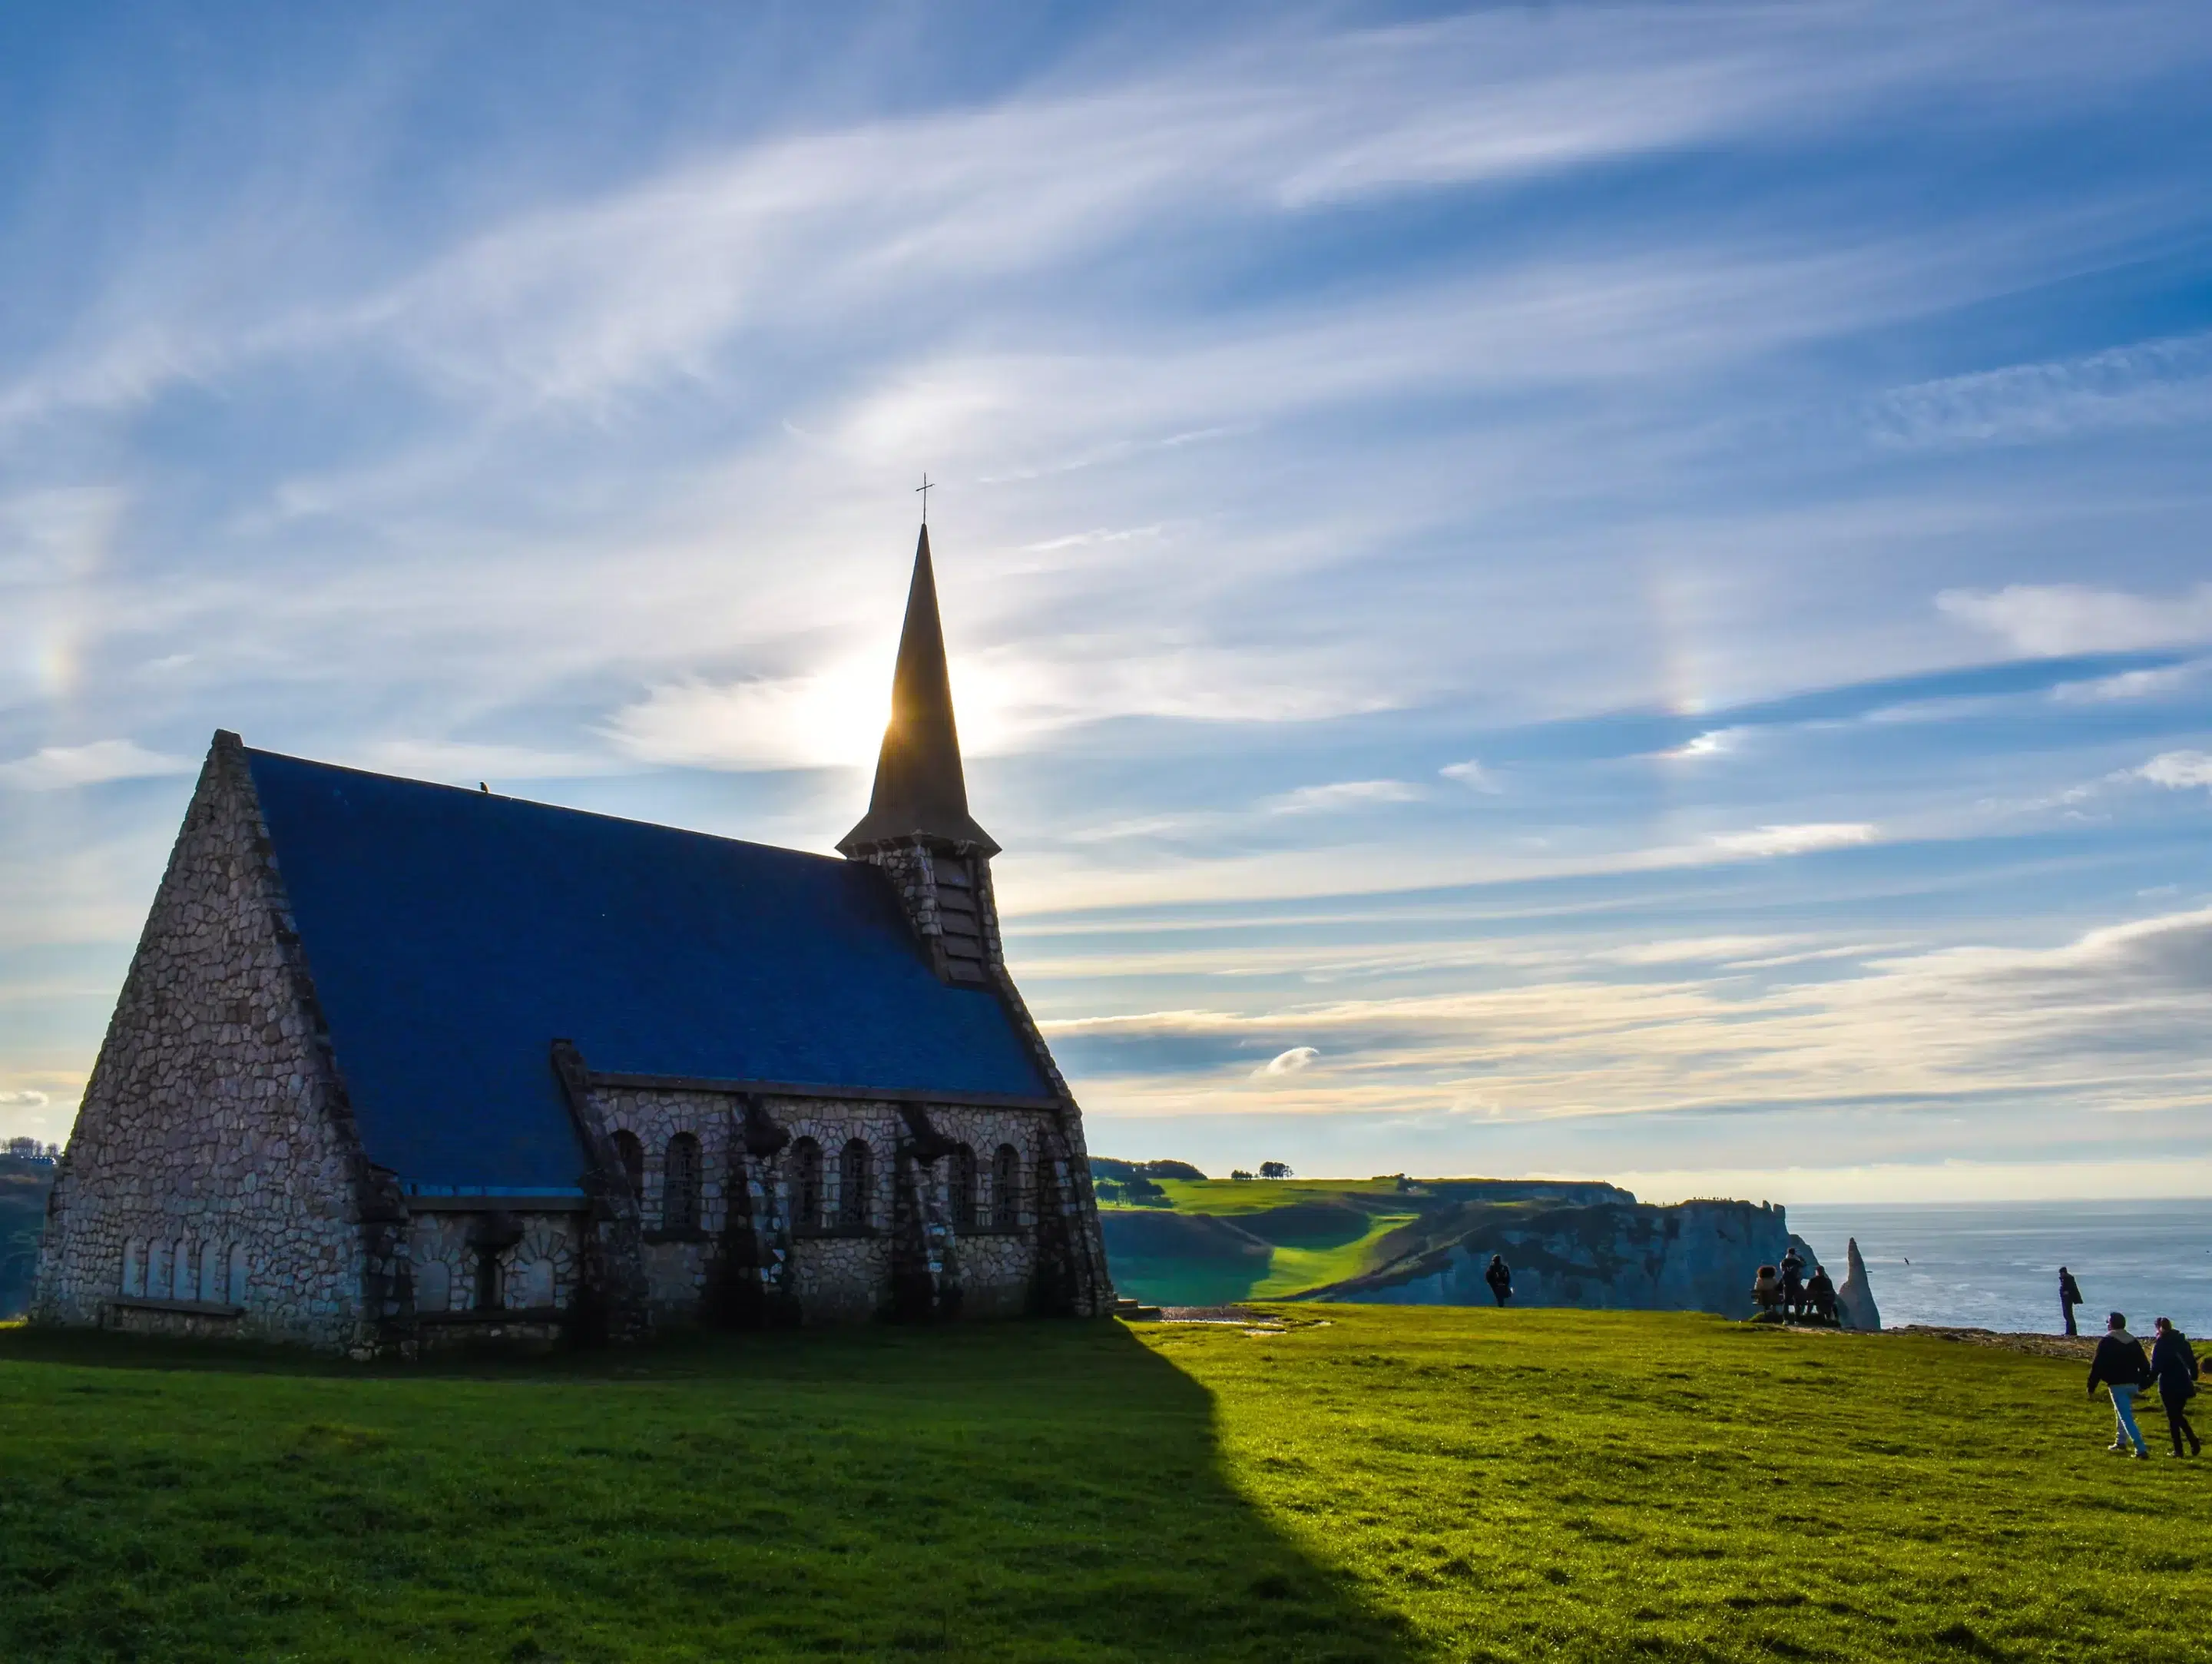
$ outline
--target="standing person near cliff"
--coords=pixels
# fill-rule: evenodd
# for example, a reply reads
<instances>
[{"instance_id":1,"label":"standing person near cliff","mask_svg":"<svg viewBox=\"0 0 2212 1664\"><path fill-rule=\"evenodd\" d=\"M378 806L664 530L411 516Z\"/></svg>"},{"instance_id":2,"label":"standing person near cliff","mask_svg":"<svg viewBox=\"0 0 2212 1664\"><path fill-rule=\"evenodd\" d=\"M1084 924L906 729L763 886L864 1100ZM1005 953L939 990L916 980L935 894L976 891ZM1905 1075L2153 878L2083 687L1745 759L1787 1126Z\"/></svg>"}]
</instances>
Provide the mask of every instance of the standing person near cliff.
<instances>
[{"instance_id":1,"label":"standing person near cliff","mask_svg":"<svg viewBox=\"0 0 2212 1664\"><path fill-rule=\"evenodd\" d=\"M2108 1448L2115 1454L2129 1454L2131 1442L2136 1459L2148 1459L2148 1449L2132 1412L2135 1393L2152 1381L2151 1367L2140 1342L2127 1332L2125 1314L2115 1312L2109 1314L2107 1332L2098 1343L2088 1379L2088 1395L2093 1399L2100 1381L2107 1387L2114 1407L2116 1423L2115 1441Z\"/></svg>"},{"instance_id":2,"label":"standing person near cliff","mask_svg":"<svg viewBox=\"0 0 2212 1664\"><path fill-rule=\"evenodd\" d=\"M1786 1315L1796 1315L1804 1305L1803 1272L1804 1262L1793 1246L1789 1248L1780 1265L1783 1306Z\"/></svg>"},{"instance_id":3,"label":"standing person near cliff","mask_svg":"<svg viewBox=\"0 0 2212 1664\"><path fill-rule=\"evenodd\" d=\"M2079 1288L2068 1269L2062 1265L2058 1271L2059 1292L2065 1336L2075 1337L2077 1333L2075 1308L2084 1302Z\"/></svg>"},{"instance_id":4,"label":"standing person near cliff","mask_svg":"<svg viewBox=\"0 0 2212 1664\"><path fill-rule=\"evenodd\" d=\"M1494 1253L1485 1273L1485 1280L1493 1295L1497 1306L1503 1307L1512 1296L1511 1276L1510 1269L1500 1253Z\"/></svg>"},{"instance_id":5,"label":"standing person near cliff","mask_svg":"<svg viewBox=\"0 0 2212 1664\"><path fill-rule=\"evenodd\" d=\"M2162 1315L2155 1320L2155 1336L2149 1362L2172 1435L2173 1457L2182 1457L2185 1435L2191 1455L2201 1454L2202 1444L2185 1415L2188 1400L2197 1393L2199 1367L2185 1336Z\"/></svg>"}]
</instances>

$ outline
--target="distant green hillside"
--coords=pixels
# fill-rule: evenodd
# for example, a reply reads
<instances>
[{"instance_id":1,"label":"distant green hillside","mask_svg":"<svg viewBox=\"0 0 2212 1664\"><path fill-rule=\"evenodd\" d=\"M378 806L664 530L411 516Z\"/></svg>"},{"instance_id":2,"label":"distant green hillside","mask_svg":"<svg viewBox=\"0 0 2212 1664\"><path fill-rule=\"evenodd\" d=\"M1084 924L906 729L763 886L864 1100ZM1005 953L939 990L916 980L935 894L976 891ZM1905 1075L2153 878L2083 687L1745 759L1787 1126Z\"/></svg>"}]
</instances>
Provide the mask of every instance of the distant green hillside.
<instances>
[{"instance_id":1,"label":"distant green hillside","mask_svg":"<svg viewBox=\"0 0 2212 1664\"><path fill-rule=\"evenodd\" d=\"M1247 1298L1280 1298L1336 1284L1431 1251L1438 1241L1462 1231L1468 1207L1557 1206L1560 1201L1626 1200L1627 1193L1602 1184L1470 1179L1417 1180L1379 1179L1156 1180L1168 1206L1103 1206L1101 1218L1116 1289L1124 1295L1156 1303L1208 1306Z\"/></svg>"},{"instance_id":2,"label":"distant green hillside","mask_svg":"<svg viewBox=\"0 0 2212 1664\"><path fill-rule=\"evenodd\" d=\"M46 1198L51 1188L53 1168L50 1164L19 1162L0 1156L0 1319L18 1316L27 1308L32 1290L38 1246L44 1226Z\"/></svg>"}]
</instances>

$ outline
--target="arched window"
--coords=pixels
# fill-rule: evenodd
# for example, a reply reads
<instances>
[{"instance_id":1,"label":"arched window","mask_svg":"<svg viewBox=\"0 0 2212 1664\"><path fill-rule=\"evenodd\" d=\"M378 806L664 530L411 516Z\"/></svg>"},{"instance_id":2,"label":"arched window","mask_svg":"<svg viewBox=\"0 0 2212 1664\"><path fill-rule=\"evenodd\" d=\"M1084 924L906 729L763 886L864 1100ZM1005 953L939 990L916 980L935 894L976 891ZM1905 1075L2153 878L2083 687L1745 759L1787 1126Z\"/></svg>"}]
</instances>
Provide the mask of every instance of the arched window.
<instances>
[{"instance_id":1,"label":"arched window","mask_svg":"<svg viewBox=\"0 0 2212 1664\"><path fill-rule=\"evenodd\" d=\"M1001 1144L995 1153L993 1167L992 1198L992 1222L994 1228L1010 1231L1018 1226L1021 1162L1018 1152L1012 1144Z\"/></svg>"},{"instance_id":2,"label":"arched window","mask_svg":"<svg viewBox=\"0 0 2212 1664\"><path fill-rule=\"evenodd\" d=\"M167 1298L169 1294L168 1243L155 1240L149 1246L145 1291L147 1296L152 1298Z\"/></svg>"},{"instance_id":3,"label":"arched window","mask_svg":"<svg viewBox=\"0 0 2212 1664\"><path fill-rule=\"evenodd\" d=\"M841 1151L839 1173L839 1225L850 1228L864 1228L870 1223L872 1210L872 1166L871 1150L864 1139L854 1138L848 1141Z\"/></svg>"},{"instance_id":4,"label":"arched window","mask_svg":"<svg viewBox=\"0 0 2212 1664\"><path fill-rule=\"evenodd\" d=\"M194 1299L196 1281L191 1248L189 1240L180 1239L175 1242L172 1257L173 1286L172 1298L181 1301Z\"/></svg>"},{"instance_id":5,"label":"arched window","mask_svg":"<svg viewBox=\"0 0 2212 1664\"><path fill-rule=\"evenodd\" d=\"M227 1293L228 1304L241 1306L246 1305L248 1286L248 1264L246 1250L243 1244L234 1244L229 1253L227 1271Z\"/></svg>"},{"instance_id":6,"label":"arched window","mask_svg":"<svg viewBox=\"0 0 2212 1664\"><path fill-rule=\"evenodd\" d=\"M550 1260L541 1259L520 1260L515 1265L507 1304L527 1310L553 1307L555 1297L555 1267Z\"/></svg>"},{"instance_id":7,"label":"arched window","mask_svg":"<svg viewBox=\"0 0 2212 1664\"><path fill-rule=\"evenodd\" d=\"M621 1165L625 1173L634 1198L641 1202L643 1198L645 1161L643 1146L635 1133L624 1128L613 1132L612 1142Z\"/></svg>"},{"instance_id":8,"label":"arched window","mask_svg":"<svg viewBox=\"0 0 2212 1664\"><path fill-rule=\"evenodd\" d=\"M664 1173L662 1230L669 1234L693 1234L701 1228L702 1168L698 1138L686 1132L672 1136L667 1147Z\"/></svg>"},{"instance_id":9,"label":"arched window","mask_svg":"<svg viewBox=\"0 0 2212 1664\"><path fill-rule=\"evenodd\" d=\"M950 1204L954 1228L963 1231L975 1229L978 1222L978 1167L975 1152L969 1145L962 1143L952 1153L951 1172L951 1191Z\"/></svg>"},{"instance_id":10,"label":"arched window","mask_svg":"<svg viewBox=\"0 0 2212 1664\"><path fill-rule=\"evenodd\" d=\"M227 1259L222 1244L210 1240L202 1246L200 1257L200 1268L197 1299L208 1303L220 1303L223 1301Z\"/></svg>"},{"instance_id":11,"label":"arched window","mask_svg":"<svg viewBox=\"0 0 2212 1664\"><path fill-rule=\"evenodd\" d=\"M122 1270L121 1293L126 1296L143 1296L146 1291L146 1244L141 1240L134 1238L126 1242Z\"/></svg>"},{"instance_id":12,"label":"arched window","mask_svg":"<svg viewBox=\"0 0 2212 1664\"><path fill-rule=\"evenodd\" d=\"M819 1228L823 1223L823 1157L819 1144L811 1137L802 1137L793 1144L791 1161L792 1204L795 1225L801 1228Z\"/></svg>"}]
</instances>

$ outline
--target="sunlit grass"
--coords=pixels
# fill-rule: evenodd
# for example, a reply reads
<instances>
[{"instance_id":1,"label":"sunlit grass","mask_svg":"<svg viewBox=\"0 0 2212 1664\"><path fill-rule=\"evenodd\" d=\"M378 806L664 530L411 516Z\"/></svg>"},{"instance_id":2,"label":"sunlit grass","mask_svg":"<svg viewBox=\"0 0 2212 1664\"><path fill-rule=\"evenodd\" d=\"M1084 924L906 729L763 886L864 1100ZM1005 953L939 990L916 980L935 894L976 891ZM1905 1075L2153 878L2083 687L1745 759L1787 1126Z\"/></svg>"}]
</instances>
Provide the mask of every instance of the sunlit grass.
<instances>
[{"instance_id":1,"label":"sunlit grass","mask_svg":"<svg viewBox=\"0 0 2212 1664\"><path fill-rule=\"evenodd\" d=\"M1166 1179L1158 1181L1177 1210L1230 1216L1263 1212L1302 1202L1344 1198L1368 1205L1394 1204L1393 1211L1405 1211L1395 1179L1292 1179L1282 1180L1251 1180L1210 1179L1203 1181Z\"/></svg>"},{"instance_id":2,"label":"sunlit grass","mask_svg":"<svg viewBox=\"0 0 2212 1664\"><path fill-rule=\"evenodd\" d=\"M1282 1243L1274 1244L1265 1277L1250 1291L1255 1297L1284 1295L1346 1280L1372 1267L1381 1240L1393 1230L1414 1220L1415 1215L1401 1214L1375 1214L1363 1235L1334 1246L1305 1247Z\"/></svg>"}]
</instances>

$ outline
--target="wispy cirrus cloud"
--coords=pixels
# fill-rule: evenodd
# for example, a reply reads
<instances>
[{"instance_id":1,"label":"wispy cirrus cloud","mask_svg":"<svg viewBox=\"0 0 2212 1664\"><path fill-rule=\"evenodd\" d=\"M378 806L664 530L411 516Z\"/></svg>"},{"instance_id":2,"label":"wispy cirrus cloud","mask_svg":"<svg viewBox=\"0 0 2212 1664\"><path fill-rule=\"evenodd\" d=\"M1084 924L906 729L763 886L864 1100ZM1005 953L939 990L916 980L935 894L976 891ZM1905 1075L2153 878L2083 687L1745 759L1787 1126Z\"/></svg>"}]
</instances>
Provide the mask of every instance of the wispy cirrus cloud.
<instances>
[{"instance_id":1,"label":"wispy cirrus cloud","mask_svg":"<svg viewBox=\"0 0 2212 1664\"><path fill-rule=\"evenodd\" d=\"M1335 813L1382 805L1416 802L1422 795L1419 788L1407 782L1389 778L1339 782L1301 787L1266 800L1263 806L1271 814L1291 815Z\"/></svg>"},{"instance_id":2,"label":"wispy cirrus cloud","mask_svg":"<svg viewBox=\"0 0 2212 1664\"><path fill-rule=\"evenodd\" d=\"M2020 365L1917 384L1887 393L1871 407L1868 416L1877 443L1905 448L1988 443L2045 443L2099 430L2212 422L2212 332L2138 343L2063 360Z\"/></svg>"},{"instance_id":3,"label":"wispy cirrus cloud","mask_svg":"<svg viewBox=\"0 0 2212 1664\"><path fill-rule=\"evenodd\" d=\"M1491 795L1501 794L1506 789L1496 773L1484 765L1480 759L1470 759L1440 767L1437 772L1442 777L1454 781L1471 789Z\"/></svg>"},{"instance_id":4,"label":"wispy cirrus cloud","mask_svg":"<svg viewBox=\"0 0 2212 1664\"><path fill-rule=\"evenodd\" d=\"M1870 823L1808 823L1794 825L1769 825L1739 832L1716 834L1710 841L1714 848L1728 855L1756 857L1792 856L1862 844L1875 841L1881 829Z\"/></svg>"},{"instance_id":5,"label":"wispy cirrus cloud","mask_svg":"<svg viewBox=\"0 0 2212 1664\"><path fill-rule=\"evenodd\" d=\"M94 741L75 747L49 747L0 765L0 784L33 790L48 790L190 772L197 765L191 759L155 753L125 738Z\"/></svg>"}]
</instances>

